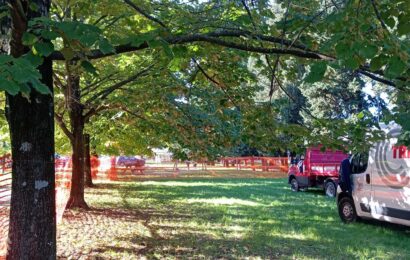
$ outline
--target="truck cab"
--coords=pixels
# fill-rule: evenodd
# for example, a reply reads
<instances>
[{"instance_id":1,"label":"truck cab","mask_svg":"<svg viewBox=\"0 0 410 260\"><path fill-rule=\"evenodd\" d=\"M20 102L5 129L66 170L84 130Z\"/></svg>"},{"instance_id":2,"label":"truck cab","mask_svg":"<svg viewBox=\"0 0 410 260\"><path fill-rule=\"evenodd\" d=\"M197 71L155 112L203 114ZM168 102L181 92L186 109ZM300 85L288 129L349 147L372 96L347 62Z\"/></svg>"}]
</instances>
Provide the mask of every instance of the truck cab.
<instances>
[{"instance_id":1,"label":"truck cab","mask_svg":"<svg viewBox=\"0 0 410 260\"><path fill-rule=\"evenodd\" d=\"M307 148L304 155L297 156L291 160L291 166L289 167L288 178L288 183L290 184L291 190L297 192L297 191L311 187L319 188L324 190L326 195L332 197L336 196L336 189L338 182L339 169L341 161L348 157L348 155L342 151L336 150L329 150L321 151L321 146Z\"/></svg>"},{"instance_id":2,"label":"truck cab","mask_svg":"<svg viewBox=\"0 0 410 260\"><path fill-rule=\"evenodd\" d=\"M397 140L400 130L399 128L394 128L388 131L390 138L384 141L377 143L367 152L354 154L350 160L350 170L348 174L350 181L351 190L346 190L345 187L338 186L337 191L337 202L339 214L342 221L346 223L353 222L359 218L369 218L410 226L410 151L406 146L398 145Z\"/></svg>"}]
</instances>

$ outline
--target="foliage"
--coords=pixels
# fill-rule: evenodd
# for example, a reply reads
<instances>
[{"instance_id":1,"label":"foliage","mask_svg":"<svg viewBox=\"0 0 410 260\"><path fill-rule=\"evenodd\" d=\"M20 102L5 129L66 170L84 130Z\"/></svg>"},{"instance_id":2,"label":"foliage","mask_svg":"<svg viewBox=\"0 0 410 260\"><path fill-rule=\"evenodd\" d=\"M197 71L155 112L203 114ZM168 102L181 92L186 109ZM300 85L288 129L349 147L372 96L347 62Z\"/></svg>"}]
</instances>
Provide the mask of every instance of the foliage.
<instances>
[{"instance_id":1,"label":"foliage","mask_svg":"<svg viewBox=\"0 0 410 260\"><path fill-rule=\"evenodd\" d=\"M40 82L40 74L36 68L41 62L41 58L40 58L32 53L30 53L18 58L14 58L10 55L0 54L0 90L4 90L11 95L15 95L20 92L25 96L28 97L32 87L37 91L43 94L50 94L49 90L44 84Z\"/></svg>"},{"instance_id":2,"label":"foliage","mask_svg":"<svg viewBox=\"0 0 410 260\"><path fill-rule=\"evenodd\" d=\"M64 82L65 66L58 60L68 60L76 64L73 71L81 76L82 102L87 110L108 110L100 117L92 118L86 131L93 133L92 145L105 152L148 153L151 146L168 146L175 150L186 151L197 157L220 155L242 143L266 151L282 150L308 143L328 143L332 146L350 146L355 149L367 141L366 133L377 121L368 111L378 100L373 100L362 93L363 86L373 80L390 85L385 91L395 98L389 99L397 105L393 112L382 105L386 120L393 118L404 126L403 141L408 143L409 129L406 113L408 106L401 96L408 97L409 65L409 4L405 1L329 1L306 0L295 3L288 1L137 1L80 1L54 1L51 18L38 18L29 22L30 27L23 37L24 44L31 49L27 56L17 59L2 55L0 86L12 94L30 91L30 85L41 92L46 92L39 83L35 68L45 56L56 61L54 67ZM106 95L104 91L147 67L151 69L145 75ZM255 98L265 84L272 99L269 106L261 105ZM56 90L57 111L64 108L63 91ZM274 93L288 90L294 100ZM369 136L380 137L376 131ZM67 115L61 116L69 124Z\"/></svg>"}]
</instances>

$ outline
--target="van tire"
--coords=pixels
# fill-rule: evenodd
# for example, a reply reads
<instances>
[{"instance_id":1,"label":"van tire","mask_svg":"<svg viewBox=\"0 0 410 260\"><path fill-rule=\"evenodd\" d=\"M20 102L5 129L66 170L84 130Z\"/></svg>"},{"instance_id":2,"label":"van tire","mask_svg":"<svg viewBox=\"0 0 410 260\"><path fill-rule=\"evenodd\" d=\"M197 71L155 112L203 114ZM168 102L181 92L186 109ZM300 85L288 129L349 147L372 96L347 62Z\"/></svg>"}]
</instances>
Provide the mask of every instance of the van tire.
<instances>
[{"instance_id":1,"label":"van tire","mask_svg":"<svg viewBox=\"0 0 410 260\"><path fill-rule=\"evenodd\" d=\"M294 192L298 192L300 189L300 187L298 182L296 178L292 178L290 181L290 186L292 191Z\"/></svg>"},{"instance_id":2,"label":"van tire","mask_svg":"<svg viewBox=\"0 0 410 260\"><path fill-rule=\"evenodd\" d=\"M345 197L341 199L338 204L338 209L339 215L342 221L347 224L350 223L354 222L358 219L355 207L352 198L348 197Z\"/></svg>"},{"instance_id":3,"label":"van tire","mask_svg":"<svg viewBox=\"0 0 410 260\"><path fill-rule=\"evenodd\" d=\"M330 180L326 182L325 185L324 189L326 196L331 197L335 197L336 195L336 186L334 182Z\"/></svg>"}]
</instances>

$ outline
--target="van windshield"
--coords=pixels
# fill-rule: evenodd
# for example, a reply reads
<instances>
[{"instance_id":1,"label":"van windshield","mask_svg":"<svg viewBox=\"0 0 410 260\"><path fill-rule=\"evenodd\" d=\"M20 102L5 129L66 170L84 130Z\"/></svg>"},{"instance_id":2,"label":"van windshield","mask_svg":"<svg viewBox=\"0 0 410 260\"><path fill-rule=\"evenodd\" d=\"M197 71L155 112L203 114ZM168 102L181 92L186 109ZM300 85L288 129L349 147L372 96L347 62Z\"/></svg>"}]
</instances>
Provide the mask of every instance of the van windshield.
<instances>
[{"instance_id":1,"label":"van windshield","mask_svg":"<svg viewBox=\"0 0 410 260\"><path fill-rule=\"evenodd\" d=\"M364 153L360 153L354 154L352 158L351 159L351 173L353 174L357 174L365 172L367 168L368 164L368 162L369 152L362 152Z\"/></svg>"}]
</instances>

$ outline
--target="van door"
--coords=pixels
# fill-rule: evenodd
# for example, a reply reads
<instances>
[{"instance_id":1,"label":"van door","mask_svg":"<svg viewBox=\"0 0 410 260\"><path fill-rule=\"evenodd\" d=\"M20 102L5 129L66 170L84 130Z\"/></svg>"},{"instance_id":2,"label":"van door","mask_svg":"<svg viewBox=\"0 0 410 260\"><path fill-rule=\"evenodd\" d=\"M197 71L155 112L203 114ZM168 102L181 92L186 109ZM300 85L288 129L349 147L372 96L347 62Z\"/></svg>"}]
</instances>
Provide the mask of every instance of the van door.
<instances>
[{"instance_id":1,"label":"van door","mask_svg":"<svg viewBox=\"0 0 410 260\"><path fill-rule=\"evenodd\" d=\"M369 152L360 153L353 155L350 162L352 169L351 181L352 185L352 194L358 216L370 217L370 205L372 194L372 188L370 180L371 168L372 167L368 167Z\"/></svg>"},{"instance_id":2,"label":"van door","mask_svg":"<svg viewBox=\"0 0 410 260\"><path fill-rule=\"evenodd\" d=\"M376 147L375 161L374 166L374 173L372 177L374 194L372 209L372 216L375 218L400 224L410 225L410 151L404 146L397 146L397 138L393 138L383 142L379 143Z\"/></svg>"}]
</instances>

